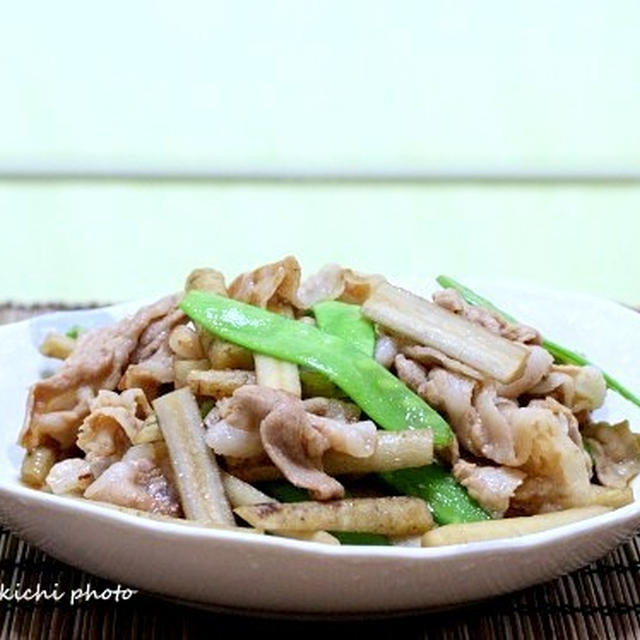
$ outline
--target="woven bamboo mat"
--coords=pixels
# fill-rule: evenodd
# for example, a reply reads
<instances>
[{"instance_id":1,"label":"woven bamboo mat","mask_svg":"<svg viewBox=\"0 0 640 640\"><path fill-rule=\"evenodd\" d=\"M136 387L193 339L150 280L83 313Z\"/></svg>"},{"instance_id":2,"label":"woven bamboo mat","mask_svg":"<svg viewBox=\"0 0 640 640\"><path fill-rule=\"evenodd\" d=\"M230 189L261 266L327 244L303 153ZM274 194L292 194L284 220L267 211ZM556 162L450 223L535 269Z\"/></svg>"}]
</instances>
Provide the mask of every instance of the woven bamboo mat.
<instances>
[{"instance_id":1,"label":"woven bamboo mat","mask_svg":"<svg viewBox=\"0 0 640 640\"><path fill-rule=\"evenodd\" d=\"M228 633L235 638L258 634L283 638L303 636L311 631L331 637L417 638L450 640L532 638L640 638L640 535L620 546L603 559L567 576L514 594L445 613L391 619L335 622L258 619L244 616L220 614L192 608L139 593L126 602L96 601L70 606L68 600L33 603L0 601L0 638L81 638L107 640L223 637ZM56 583L67 592L88 586L98 591L110 588L110 583L60 562L27 544L0 527L0 584L7 588L37 588L54 590ZM61 305L41 305L30 307L3 305L0 309L0 324L62 308Z\"/></svg>"}]
</instances>

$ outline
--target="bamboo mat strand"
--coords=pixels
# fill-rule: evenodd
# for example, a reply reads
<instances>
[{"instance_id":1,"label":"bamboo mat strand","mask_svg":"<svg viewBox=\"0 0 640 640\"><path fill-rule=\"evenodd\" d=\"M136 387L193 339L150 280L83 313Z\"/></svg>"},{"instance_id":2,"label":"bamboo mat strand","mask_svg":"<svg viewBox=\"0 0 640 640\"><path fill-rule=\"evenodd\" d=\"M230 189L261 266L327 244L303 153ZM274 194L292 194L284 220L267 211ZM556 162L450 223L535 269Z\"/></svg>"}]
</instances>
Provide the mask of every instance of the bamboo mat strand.
<instances>
[{"instance_id":1,"label":"bamboo mat strand","mask_svg":"<svg viewBox=\"0 0 640 640\"><path fill-rule=\"evenodd\" d=\"M377 620L319 621L268 619L209 612L140 593L125 602L97 601L81 602L71 607L68 601L0 602L0 639L38 638L108 640L172 640L177 638L270 636L299 638L310 631L336 638L366 637L411 640L459 640L536 638L640 639L640 536L636 536L597 562L559 579L506 596L443 613ZM56 583L67 592L90 585L99 592L112 586L109 582L57 561L0 527L0 584L10 587L54 589ZM30 317L54 310L94 306L42 304L35 306L0 305L0 324Z\"/></svg>"}]
</instances>

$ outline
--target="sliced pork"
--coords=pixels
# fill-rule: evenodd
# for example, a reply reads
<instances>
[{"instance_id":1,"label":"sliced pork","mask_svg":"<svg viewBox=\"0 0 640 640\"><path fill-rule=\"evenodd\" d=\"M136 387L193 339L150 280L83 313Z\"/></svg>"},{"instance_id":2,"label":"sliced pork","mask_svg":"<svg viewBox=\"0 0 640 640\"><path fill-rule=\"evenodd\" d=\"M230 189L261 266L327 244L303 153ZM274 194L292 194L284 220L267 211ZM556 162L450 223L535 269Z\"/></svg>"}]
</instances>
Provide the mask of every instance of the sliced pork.
<instances>
[{"instance_id":1,"label":"sliced pork","mask_svg":"<svg viewBox=\"0 0 640 640\"><path fill-rule=\"evenodd\" d=\"M171 478L170 468L166 459L166 452L158 444L141 444L133 447L127 451L122 460L113 464L85 490L84 497L93 500L97 500L149 512L177 517L182 513L178 496Z\"/></svg>"},{"instance_id":2,"label":"sliced pork","mask_svg":"<svg viewBox=\"0 0 640 640\"><path fill-rule=\"evenodd\" d=\"M310 490L314 498L320 500L338 499L344 496L344 489L338 481L322 471L322 456L330 447L330 439L311 426L308 415L299 403L280 402L275 405L260 424L260 434L266 453L273 462L294 485Z\"/></svg>"},{"instance_id":3,"label":"sliced pork","mask_svg":"<svg viewBox=\"0 0 640 640\"><path fill-rule=\"evenodd\" d=\"M550 370L553 363L553 357L546 350L539 346L532 346L522 375L510 384L497 384L497 393L502 397L514 399L523 394L527 393L547 375Z\"/></svg>"},{"instance_id":4,"label":"sliced pork","mask_svg":"<svg viewBox=\"0 0 640 640\"><path fill-rule=\"evenodd\" d=\"M471 367L448 356L439 350L434 348L421 345L411 344L407 344L400 347L400 351L407 357L427 368L436 366L444 368L454 373L457 373L479 381L483 380L485 376Z\"/></svg>"},{"instance_id":5,"label":"sliced pork","mask_svg":"<svg viewBox=\"0 0 640 640\"><path fill-rule=\"evenodd\" d=\"M336 264L328 264L315 274L304 281L298 291L298 299L304 307L308 308L321 301L337 299L348 303L361 304L368 298L374 288L386 279L381 275L366 275L340 266Z\"/></svg>"},{"instance_id":6,"label":"sliced pork","mask_svg":"<svg viewBox=\"0 0 640 640\"><path fill-rule=\"evenodd\" d=\"M523 482L525 475L522 471L504 466L484 466L472 463L459 459L453 467L452 471L454 476L462 485L466 487L470 495L494 518L502 518L509 507L510 501L516 490Z\"/></svg>"},{"instance_id":7,"label":"sliced pork","mask_svg":"<svg viewBox=\"0 0 640 640\"><path fill-rule=\"evenodd\" d=\"M187 318L182 311L174 307L166 314L149 325L142 335L138 345L131 357L131 361L118 385L118 389L142 388L149 400L155 399L158 395L162 386L174 382L175 378L174 367L174 356L169 344L171 332L177 326L185 323Z\"/></svg>"},{"instance_id":8,"label":"sliced pork","mask_svg":"<svg viewBox=\"0 0 640 640\"><path fill-rule=\"evenodd\" d=\"M78 428L89 411L89 402L100 389L114 390L140 341L141 335L154 321L164 317L175 308L175 298L170 296L141 309L132 318L126 318L111 326L81 333L73 352L63 363L58 371L51 377L37 382L30 389L24 426L20 436L20 444L28 449L53 441L63 449L69 449L75 442Z\"/></svg>"},{"instance_id":9,"label":"sliced pork","mask_svg":"<svg viewBox=\"0 0 640 640\"><path fill-rule=\"evenodd\" d=\"M561 403L569 408L576 414L585 411L592 411L603 405L606 395L606 383L602 374L596 367L591 366L557 365L553 364L550 368L549 372L535 385L527 391L531 396L552 396Z\"/></svg>"},{"instance_id":10,"label":"sliced pork","mask_svg":"<svg viewBox=\"0 0 640 640\"><path fill-rule=\"evenodd\" d=\"M300 308L304 306L298 298L298 289L300 281L301 270L298 261L291 255L282 260L243 274L234 279L229 288L229 296L235 299L279 313L285 313L292 316L293 308Z\"/></svg>"},{"instance_id":11,"label":"sliced pork","mask_svg":"<svg viewBox=\"0 0 640 640\"><path fill-rule=\"evenodd\" d=\"M495 384L483 383L441 368L433 368L427 373L424 368L401 355L396 358L396 368L400 378L446 416L462 446L472 454L498 464L518 469L527 475L518 489L514 501L523 513L534 513L588 504L590 493L590 466L581 445L577 422L571 411L555 402L552 398L531 401L528 406L520 407L515 401L498 396Z\"/></svg>"},{"instance_id":12,"label":"sliced pork","mask_svg":"<svg viewBox=\"0 0 640 640\"><path fill-rule=\"evenodd\" d=\"M145 419L152 415L152 410L143 392L139 389L131 389L120 394L102 389L89 404L90 413L84 420L78 431L77 446L85 452L85 459L89 463L93 476L97 477L113 463L121 459L126 450L130 447L132 438L142 429Z\"/></svg>"},{"instance_id":13,"label":"sliced pork","mask_svg":"<svg viewBox=\"0 0 640 640\"><path fill-rule=\"evenodd\" d=\"M541 337L536 329L517 323L509 323L497 313L478 306L468 304L456 290L448 288L437 292L433 295L433 299L436 304L466 318L470 321L483 327L507 339L525 344L541 344Z\"/></svg>"},{"instance_id":14,"label":"sliced pork","mask_svg":"<svg viewBox=\"0 0 640 640\"><path fill-rule=\"evenodd\" d=\"M640 443L637 435L630 430L628 420L614 425L602 422L586 426L583 430L585 443L593 459L596 473L601 484L608 487L625 488L640 471Z\"/></svg>"},{"instance_id":15,"label":"sliced pork","mask_svg":"<svg viewBox=\"0 0 640 640\"><path fill-rule=\"evenodd\" d=\"M81 495L94 479L89 462L80 458L68 458L53 465L48 474L45 482L54 494L72 494Z\"/></svg>"},{"instance_id":16,"label":"sliced pork","mask_svg":"<svg viewBox=\"0 0 640 640\"><path fill-rule=\"evenodd\" d=\"M257 433L263 449L271 460L294 485L309 489L315 498L325 500L340 497L344 494L342 485L322 471L322 456L330 449L348 454L354 457L368 457L374 453L377 443L375 426L371 421L349 422L337 418L347 416L349 404L325 399L312 399L304 402L292 394L257 385L247 385L234 392L233 396L218 403L220 420L208 426L206 441L217 453L239 457L250 457L257 454Z\"/></svg>"}]
</instances>

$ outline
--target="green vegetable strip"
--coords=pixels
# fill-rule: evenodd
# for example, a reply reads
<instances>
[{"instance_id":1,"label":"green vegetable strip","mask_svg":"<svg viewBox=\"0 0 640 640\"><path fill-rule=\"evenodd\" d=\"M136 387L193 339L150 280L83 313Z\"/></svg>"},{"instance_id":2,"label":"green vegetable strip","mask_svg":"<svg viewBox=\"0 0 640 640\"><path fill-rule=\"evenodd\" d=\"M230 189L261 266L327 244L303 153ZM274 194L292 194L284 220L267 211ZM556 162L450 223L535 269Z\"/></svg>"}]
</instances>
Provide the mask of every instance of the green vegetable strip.
<instances>
[{"instance_id":1,"label":"green vegetable strip","mask_svg":"<svg viewBox=\"0 0 640 640\"><path fill-rule=\"evenodd\" d=\"M404 494L424 499L430 506L435 520L439 525L470 522L490 519L490 517L444 467L438 464L432 464L428 466L380 473L381 477L392 486Z\"/></svg>"},{"instance_id":2,"label":"green vegetable strip","mask_svg":"<svg viewBox=\"0 0 640 640\"><path fill-rule=\"evenodd\" d=\"M361 314L359 306L336 301L325 301L317 304L312 308L319 328L327 333L343 338L368 355L373 356L375 345L375 332L373 324ZM301 371L300 375L303 391L308 396L340 397L344 395L342 391L323 375L314 371Z\"/></svg>"},{"instance_id":3,"label":"green vegetable strip","mask_svg":"<svg viewBox=\"0 0 640 640\"><path fill-rule=\"evenodd\" d=\"M259 484L259 489L280 502L286 503L306 501L309 500L308 492L284 481L273 481ZM373 545L388 546L390 543L389 539L384 535L365 532L336 532L332 531L331 534L339 540L342 545Z\"/></svg>"},{"instance_id":4,"label":"green vegetable strip","mask_svg":"<svg viewBox=\"0 0 640 640\"><path fill-rule=\"evenodd\" d=\"M257 485L257 488L264 493L280 502L287 503L301 502L310 500L308 490L297 487L289 482L279 480L264 482Z\"/></svg>"},{"instance_id":5,"label":"green vegetable strip","mask_svg":"<svg viewBox=\"0 0 640 640\"><path fill-rule=\"evenodd\" d=\"M441 524L452 522L470 522L490 518L468 494L466 489L457 482L442 466L435 464L422 467L379 474L388 484L401 493L419 497L427 501L437 522ZM323 327L317 315L318 325L328 332L343 338L353 337L357 330L350 325L361 322L361 313L354 313L350 310L341 314L340 321L333 322ZM352 305L339 304L343 307L352 307ZM374 344L368 353L373 354ZM335 313L339 313L340 309L334 308Z\"/></svg>"},{"instance_id":6,"label":"green vegetable strip","mask_svg":"<svg viewBox=\"0 0 640 640\"><path fill-rule=\"evenodd\" d=\"M322 373L338 386L380 426L389 430L399 430L409 428L432 428L435 447L447 447L452 441L452 431L442 417L389 371L345 340L326 333L317 328L235 300L200 291L190 291L179 305L189 317L215 335L254 351L299 364Z\"/></svg>"},{"instance_id":7,"label":"green vegetable strip","mask_svg":"<svg viewBox=\"0 0 640 640\"><path fill-rule=\"evenodd\" d=\"M207 416L210 411L214 408L215 404L215 400L209 398L204 400L200 406L200 414L203 419Z\"/></svg>"},{"instance_id":8,"label":"green vegetable strip","mask_svg":"<svg viewBox=\"0 0 640 640\"><path fill-rule=\"evenodd\" d=\"M452 288L459 292L468 303L496 312L507 321L513 323L518 322L515 318L495 306L490 302L448 276L441 275L436 280L443 288ZM543 339L542 346L553 355L558 362L580 366L595 365L582 355L547 339ZM618 393L623 397L640 407L640 399L613 377L601 370L607 386Z\"/></svg>"},{"instance_id":9,"label":"green vegetable strip","mask_svg":"<svg viewBox=\"0 0 640 640\"><path fill-rule=\"evenodd\" d=\"M346 340L365 354L373 356L375 345L375 332L373 324L361 314L359 306L338 301L325 301L314 305L312 309L316 319L318 327L325 332L338 336Z\"/></svg>"},{"instance_id":10,"label":"green vegetable strip","mask_svg":"<svg viewBox=\"0 0 640 640\"><path fill-rule=\"evenodd\" d=\"M65 334L68 337L73 339L77 339L79 336L82 329L81 327L77 325L73 325L73 326L69 328Z\"/></svg>"},{"instance_id":11,"label":"green vegetable strip","mask_svg":"<svg viewBox=\"0 0 640 640\"><path fill-rule=\"evenodd\" d=\"M344 392L332 382L326 378L323 374L308 369L300 368L299 374L302 391L302 396L307 398L320 396L330 398L345 398Z\"/></svg>"},{"instance_id":12,"label":"green vegetable strip","mask_svg":"<svg viewBox=\"0 0 640 640\"><path fill-rule=\"evenodd\" d=\"M390 546L391 544L389 538L381 534L366 532L341 532L331 531L330 533L339 540L342 545L363 545Z\"/></svg>"}]
</instances>

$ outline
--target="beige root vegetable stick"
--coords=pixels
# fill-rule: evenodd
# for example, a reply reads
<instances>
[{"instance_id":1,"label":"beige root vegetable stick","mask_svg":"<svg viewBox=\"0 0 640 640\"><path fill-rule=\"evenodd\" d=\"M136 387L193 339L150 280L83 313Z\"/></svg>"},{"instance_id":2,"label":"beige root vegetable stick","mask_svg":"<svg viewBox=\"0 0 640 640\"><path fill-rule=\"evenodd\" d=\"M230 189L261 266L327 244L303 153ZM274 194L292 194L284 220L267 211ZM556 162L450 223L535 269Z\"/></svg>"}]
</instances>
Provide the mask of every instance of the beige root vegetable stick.
<instances>
[{"instance_id":1,"label":"beige root vegetable stick","mask_svg":"<svg viewBox=\"0 0 640 640\"><path fill-rule=\"evenodd\" d=\"M169 347L178 358L190 360L196 360L204 358L205 354L202 348L198 334L187 326L183 325L177 325L171 332L169 336Z\"/></svg>"},{"instance_id":2,"label":"beige root vegetable stick","mask_svg":"<svg viewBox=\"0 0 640 640\"><path fill-rule=\"evenodd\" d=\"M323 458L323 468L330 475L362 474L417 467L430 464L433 460L433 444L432 433L428 430L404 430L393 432L376 432L377 442L375 451L371 456L364 458L357 458L333 451L327 452ZM228 467L235 475L249 482L256 482L273 480L283 477L278 468L261 460L241 459L227 459Z\"/></svg>"},{"instance_id":3,"label":"beige root vegetable stick","mask_svg":"<svg viewBox=\"0 0 640 640\"><path fill-rule=\"evenodd\" d=\"M139 431L134 433L126 432L133 444L140 444L157 442L163 440L163 436L159 426L157 418L154 413L144 420L144 421Z\"/></svg>"},{"instance_id":4,"label":"beige root vegetable stick","mask_svg":"<svg viewBox=\"0 0 640 640\"><path fill-rule=\"evenodd\" d=\"M48 333L39 350L45 356L65 360L71 353L76 345L76 340L65 335L56 333Z\"/></svg>"},{"instance_id":5,"label":"beige root vegetable stick","mask_svg":"<svg viewBox=\"0 0 640 640\"><path fill-rule=\"evenodd\" d=\"M40 445L29 451L24 456L21 469L21 480L27 484L39 488L43 486L46 478L51 468L56 461L56 453L52 448L42 445Z\"/></svg>"},{"instance_id":6,"label":"beige root vegetable stick","mask_svg":"<svg viewBox=\"0 0 640 640\"><path fill-rule=\"evenodd\" d=\"M591 499L591 504L617 508L632 503L634 498L632 489L628 487L620 489L595 485L591 485L592 494Z\"/></svg>"},{"instance_id":7,"label":"beige root vegetable stick","mask_svg":"<svg viewBox=\"0 0 640 640\"><path fill-rule=\"evenodd\" d=\"M256 384L255 374L251 371L239 370L212 370L202 371L194 369L187 376L187 383L194 394L210 396L217 398L227 397L232 395L235 390L245 385Z\"/></svg>"},{"instance_id":8,"label":"beige root vegetable stick","mask_svg":"<svg viewBox=\"0 0 640 640\"><path fill-rule=\"evenodd\" d=\"M159 397L152 403L169 452L183 509L188 519L199 520L212 525L235 526L235 522L223 487L219 469L213 453L204 443L204 429L196 400L188 388L184 388Z\"/></svg>"},{"instance_id":9,"label":"beige root vegetable stick","mask_svg":"<svg viewBox=\"0 0 640 640\"><path fill-rule=\"evenodd\" d=\"M284 361L264 355L255 353L254 357L256 380L258 385L264 386L289 392L301 398L301 386L298 368L297 364Z\"/></svg>"},{"instance_id":10,"label":"beige root vegetable stick","mask_svg":"<svg viewBox=\"0 0 640 640\"><path fill-rule=\"evenodd\" d=\"M325 502L270 503L236 508L235 513L255 527L267 530L307 531L321 529L377 533L395 536L405 536L422 533L429 530L433 525L431 514L425 502L420 498L404 497L356 498Z\"/></svg>"},{"instance_id":11,"label":"beige root vegetable stick","mask_svg":"<svg viewBox=\"0 0 640 640\"><path fill-rule=\"evenodd\" d=\"M208 359L198 359L194 360L190 359L179 359L175 358L173 364L175 380L174 383L176 389L187 386L188 375L193 371L205 371L210 369L210 363Z\"/></svg>"},{"instance_id":12,"label":"beige root vegetable stick","mask_svg":"<svg viewBox=\"0 0 640 640\"><path fill-rule=\"evenodd\" d=\"M207 355L213 369L237 369L252 370L254 366L253 355L250 351L238 345L217 339L213 339L207 351Z\"/></svg>"},{"instance_id":13,"label":"beige root vegetable stick","mask_svg":"<svg viewBox=\"0 0 640 640\"><path fill-rule=\"evenodd\" d=\"M529 351L525 347L495 334L425 299L385 282L378 286L362 307L362 314L394 332L411 338L424 345L438 349L447 355L468 365L503 383L511 382L520 376L524 370Z\"/></svg>"},{"instance_id":14,"label":"beige root vegetable stick","mask_svg":"<svg viewBox=\"0 0 640 640\"><path fill-rule=\"evenodd\" d=\"M279 502L260 491L251 485L225 472L222 472L222 479L225 490L232 507L236 507ZM328 544L340 545L340 543L336 538L327 532L323 531L306 532L290 531L273 531L274 534L282 536Z\"/></svg>"},{"instance_id":15,"label":"beige root vegetable stick","mask_svg":"<svg viewBox=\"0 0 640 640\"><path fill-rule=\"evenodd\" d=\"M445 525L428 532L422 538L422 546L436 546L467 543L477 541L517 537L549 529L603 514L612 509L602 506L589 506L530 516L487 521Z\"/></svg>"},{"instance_id":16,"label":"beige root vegetable stick","mask_svg":"<svg viewBox=\"0 0 640 640\"><path fill-rule=\"evenodd\" d=\"M323 458L323 467L327 473L331 475L371 473L423 466L433 463L433 435L431 431L426 429L407 430L391 432L376 432L377 444L373 454L365 458L357 458L332 450L327 452Z\"/></svg>"}]
</instances>

